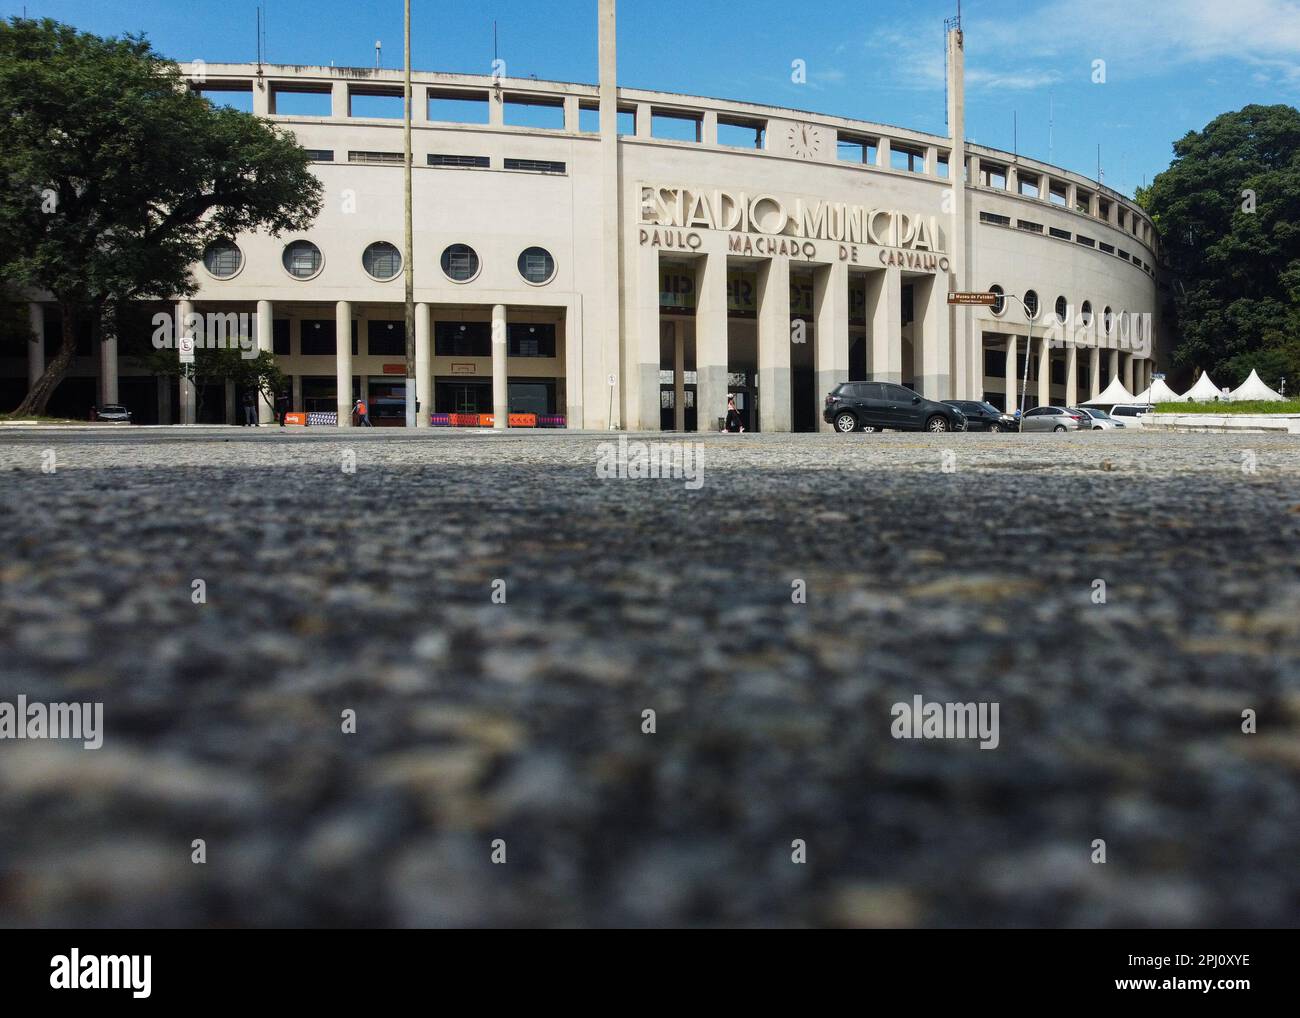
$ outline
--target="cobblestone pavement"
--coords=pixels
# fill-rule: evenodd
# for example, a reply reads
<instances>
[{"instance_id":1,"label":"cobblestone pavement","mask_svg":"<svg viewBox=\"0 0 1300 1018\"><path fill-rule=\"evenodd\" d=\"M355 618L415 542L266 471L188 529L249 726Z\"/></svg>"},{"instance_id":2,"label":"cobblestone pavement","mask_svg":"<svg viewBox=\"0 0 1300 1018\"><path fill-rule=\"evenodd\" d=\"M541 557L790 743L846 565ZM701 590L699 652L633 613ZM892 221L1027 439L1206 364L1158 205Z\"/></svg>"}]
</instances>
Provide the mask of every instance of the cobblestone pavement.
<instances>
[{"instance_id":1,"label":"cobblestone pavement","mask_svg":"<svg viewBox=\"0 0 1300 1018\"><path fill-rule=\"evenodd\" d=\"M701 435L703 481L598 478L609 435L109 429L0 431L0 700L103 702L104 746L0 740L0 923L12 925L857 925L918 926L1295 925L1300 906L1300 441L1275 435ZM892 704L924 700L999 704L1000 744L891 738ZM1245 709L1257 711L1257 734L1242 734ZM1105 839L1106 864L1091 863L1094 839ZM506 864L490 861L495 838L505 841ZM356 711L356 734L342 732L343 711ZM656 733L642 733L644 710L655 710ZM201 837L207 863L190 861Z\"/></svg>"}]
</instances>

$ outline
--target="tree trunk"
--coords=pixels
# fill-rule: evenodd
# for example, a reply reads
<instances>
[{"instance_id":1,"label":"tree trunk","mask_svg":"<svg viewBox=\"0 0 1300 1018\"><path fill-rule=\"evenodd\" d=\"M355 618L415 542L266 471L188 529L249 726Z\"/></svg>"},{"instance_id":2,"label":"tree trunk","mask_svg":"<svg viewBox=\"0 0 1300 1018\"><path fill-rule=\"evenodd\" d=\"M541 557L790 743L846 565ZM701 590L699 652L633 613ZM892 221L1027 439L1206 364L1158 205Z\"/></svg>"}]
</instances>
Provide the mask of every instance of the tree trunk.
<instances>
[{"instance_id":1,"label":"tree trunk","mask_svg":"<svg viewBox=\"0 0 1300 1018\"><path fill-rule=\"evenodd\" d=\"M48 402L70 367L75 353L76 337L76 321L75 306L70 302L60 302L61 322L61 345L57 354L46 366L45 371L13 413L13 417L27 417L44 415Z\"/></svg>"}]
</instances>

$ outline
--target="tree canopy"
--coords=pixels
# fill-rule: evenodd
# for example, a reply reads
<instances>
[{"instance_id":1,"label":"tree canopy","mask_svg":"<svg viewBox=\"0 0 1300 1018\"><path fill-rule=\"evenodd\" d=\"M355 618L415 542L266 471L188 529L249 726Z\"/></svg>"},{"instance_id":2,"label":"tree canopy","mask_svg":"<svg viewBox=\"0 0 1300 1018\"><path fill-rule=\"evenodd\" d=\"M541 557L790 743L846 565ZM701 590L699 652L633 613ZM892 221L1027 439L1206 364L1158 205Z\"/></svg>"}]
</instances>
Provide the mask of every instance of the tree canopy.
<instances>
[{"instance_id":1,"label":"tree canopy","mask_svg":"<svg viewBox=\"0 0 1300 1018\"><path fill-rule=\"evenodd\" d=\"M321 187L293 134L250 114L214 106L189 87L176 64L160 56L142 36L103 38L51 20L13 18L0 24L0 279L9 285L49 291L62 308L63 345L17 412L39 413L71 363L76 317L87 314L100 315L111 333L114 309L132 299L174 299L195 292L192 267L211 240L260 229L274 235L308 226L320 210Z\"/></svg>"},{"instance_id":2,"label":"tree canopy","mask_svg":"<svg viewBox=\"0 0 1300 1018\"><path fill-rule=\"evenodd\" d=\"M1207 370L1220 386L1242 382L1253 367L1272 386L1284 375L1292 392L1300 381L1300 111L1288 105L1252 105L1217 117L1201 131L1192 131L1174 144L1175 160L1137 197L1160 230L1173 281L1178 340L1173 354L1176 365Z\"/></svg>"}]
</instances>

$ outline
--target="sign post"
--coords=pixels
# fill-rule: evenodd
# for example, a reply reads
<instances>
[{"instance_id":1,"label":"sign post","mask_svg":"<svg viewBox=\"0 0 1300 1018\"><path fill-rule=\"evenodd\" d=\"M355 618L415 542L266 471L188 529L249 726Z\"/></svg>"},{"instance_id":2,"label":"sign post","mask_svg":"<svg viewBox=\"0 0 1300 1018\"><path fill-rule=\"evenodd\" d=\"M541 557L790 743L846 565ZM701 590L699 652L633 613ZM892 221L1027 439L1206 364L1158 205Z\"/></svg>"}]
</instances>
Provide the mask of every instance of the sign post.
<instances>
[{"instance_id":1,"label":"sign post","mask_svg":"<svg viewBox=\"0 0 1300 1018\"><path fill-rule=\"evenodd\" d=\"M991 292L959 292L949 291L947 301L948 305L963 306L995 306L998 302L998 295Z\"/></svg>"}]
</instances>

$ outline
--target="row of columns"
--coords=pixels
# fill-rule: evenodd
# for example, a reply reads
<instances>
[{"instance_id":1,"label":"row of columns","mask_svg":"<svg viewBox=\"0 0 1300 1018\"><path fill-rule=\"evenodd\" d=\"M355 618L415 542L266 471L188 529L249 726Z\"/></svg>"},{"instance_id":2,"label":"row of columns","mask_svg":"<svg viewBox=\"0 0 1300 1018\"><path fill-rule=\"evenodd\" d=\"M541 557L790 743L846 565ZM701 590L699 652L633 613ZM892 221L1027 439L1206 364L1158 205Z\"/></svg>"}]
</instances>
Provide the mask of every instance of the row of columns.
<instances>
[{"instance_id":1,"label":"row of columns","mask_svg":"<svg viewBox=\"0 0 1300 1018\"><path fill-rule=\"evenodd\" d=\"M792 377L789 258L772 258L758 262L757 356L760 430L790 432L792 425ZM724 412L728 390L727 256L719 253L695 258L697 411L699 426ZM849 339L849 265L845 262L811 263L814 283L813 305L814 373L819 394L847 378ZM919 391L930 399L951 397L950 328L946 276L915 276L914 280L914 377ZM658 430L660 333L658 289L659 252L643 252L640 276L644 283L637 307L639 342L627 375L637 380L627 393L628 427L632 430ZM867 313L874 342L869 344L868 377L879 381L903 382L902 273L897 267L865 271ZM684 429L684 397L679 380L684 377L684 342L679 333L674 340L675 428Z\"/></svg>"},{"instance_id":2,"label":"row of columns","mask_svg":"<svg viewBox=\"0 0 1300 1018\"><path fill-rule=\"evenodd\" d=\"M508 324L505 304L492 307L491 348L494 429L508 429ZM419 410L416 416L416 428L427 428L432 407L431 310L427 303L420 302L415 304L415 317L416 399ZM352 320L351 302L339 301L336 305L336 361L337 421L339 427L351 426L352 394L351 324Z\"/></svg>"},{"instance_id":3,"label":"row of columns","mask_svg":"<svg viewBox=\"0 0 1300 1018\"><path fill-rule=\"evenodd\" d=\"M1100 347L1083 347L1089 356L1089 398L1095 398L1101 394L1101 354L1109 352L1109 378L1121 377L1126 389L1134 395L1146 390L1153 380L1153 362L1148 358L1138 358L1115 349L1105 350ZM1018 337L1013 335L1006 339L1005 388L1008 411L1017 403L1021 388L1022 377L1018 369ZM1052 340L1048 337L1038 337L1039 355L1037 379L1037 405L1051 405L1051 364ZM1079 386L1078 363L1079 346L1065 346L1066 372L1064 404L1068 406L1076 404Z\"/></svg>"}]
</instances>

